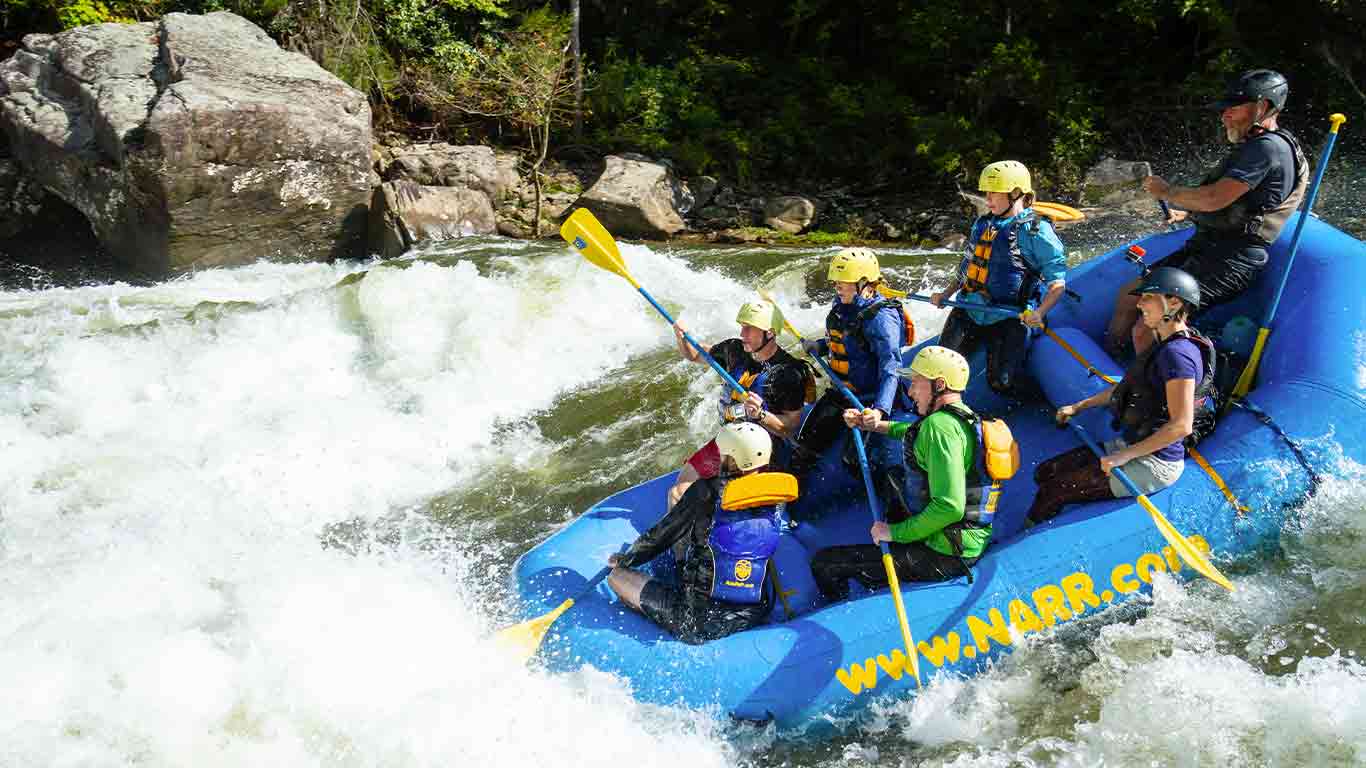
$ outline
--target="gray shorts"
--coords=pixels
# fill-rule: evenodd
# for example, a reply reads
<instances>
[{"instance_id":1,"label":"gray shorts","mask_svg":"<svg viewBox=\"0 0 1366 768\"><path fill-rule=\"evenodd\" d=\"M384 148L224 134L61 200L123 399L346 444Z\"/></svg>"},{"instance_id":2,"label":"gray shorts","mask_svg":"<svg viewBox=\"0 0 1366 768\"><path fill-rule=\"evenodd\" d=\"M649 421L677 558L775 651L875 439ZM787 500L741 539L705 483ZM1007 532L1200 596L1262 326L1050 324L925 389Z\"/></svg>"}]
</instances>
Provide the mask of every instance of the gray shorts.
<instances>
[{"instance_id":1,"label":"gray shorts","mask_svg":"<svg viewBox=\"0 0 1366 768\"><path fill-rule=\"evenodd\" d=\"M1119 467L1144 495L1150 494L1168 487L1175 483L1183 472L1185 464L1184 460L1174 462L1161 459L1151 454L1132 460ZM1108 480L1111 490L1117 498L1121 498L1131 496L1128 489L1115 475L1111 474ZM1127 447L1127 443L1120 437L1104 443L1107 454L1117 452Z\"/></svg>"}]
</instances>

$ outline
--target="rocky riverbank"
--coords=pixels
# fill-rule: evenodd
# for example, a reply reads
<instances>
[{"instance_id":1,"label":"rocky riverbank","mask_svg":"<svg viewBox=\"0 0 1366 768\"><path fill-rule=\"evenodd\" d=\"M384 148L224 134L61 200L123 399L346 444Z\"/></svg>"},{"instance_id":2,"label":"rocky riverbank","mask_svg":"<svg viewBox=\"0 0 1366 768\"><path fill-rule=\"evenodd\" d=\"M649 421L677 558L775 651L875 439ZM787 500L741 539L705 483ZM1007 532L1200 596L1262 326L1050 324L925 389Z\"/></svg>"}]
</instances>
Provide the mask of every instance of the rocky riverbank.
<instances>
[{"instance_id":1,"label":"rocky riverbank","mask_svg":"<svg viewBox=\"0 0 1366 768\"><path fill-rule=\"evenodd\" d=\"M391 258L425 241L494 234L523 238L535 236L536 191L520 154L512 150L411 141L400 135L374 135L367 99L303 55L283 50L258 27L231 13L169 14L155 23L93 25L54 35L30 35L0 69L0 254L32 264L89 251L148 276L262 260L319 260L375 254ZM631 154L592 156L578 150L554 156L542 169L541 236L553 236L562 218L575 207L589 207L617 237L698 242L822 245L855 243L957 248L980 199L941 188L914 194L823 183L747 184L705 176L682 178L666 160ZM1136 191L1148 163L1107 160L1092 169L1077 196L1094 219L1153 205Z\"/></svg>"}]
</instances>

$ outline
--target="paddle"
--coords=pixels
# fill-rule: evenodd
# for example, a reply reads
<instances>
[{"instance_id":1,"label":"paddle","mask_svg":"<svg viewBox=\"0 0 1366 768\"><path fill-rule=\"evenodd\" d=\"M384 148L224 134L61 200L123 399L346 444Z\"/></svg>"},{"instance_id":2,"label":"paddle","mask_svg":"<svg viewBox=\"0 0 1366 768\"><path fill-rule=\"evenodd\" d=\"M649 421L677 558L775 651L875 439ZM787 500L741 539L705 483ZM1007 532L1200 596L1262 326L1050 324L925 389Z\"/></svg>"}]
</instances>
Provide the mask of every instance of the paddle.
<instances>
[{"instance_id":1,"label":"paddle","mask_svg":"<svg viewBox=\"0 0 1366 768\"><path fill-rule=\"evenodd\" d=\"M1073 207L1060 203L1036 201L1031 206L1037 213L1060 223L1069 223L1083 220L1085 216L1083 212Z\"/></svg>"},{"instance_id":2,"label":"paddle","mask_svg":"<svg viewBox=\"0 0 1366 768\"><path fill-rule=\"evenodd\" d=\"M952 299L944 299L943 306L957 306L963 309L973 309L1000 317L1020 317L1023 313L1009 307L989 305L989 303L976 303L952 301ZM1053 340L1066 350L1092 373L1105 376L1092 365L1065 340L1046 325L1041 330L1048 334L1048 338ZM919 302L934 303L934 299L917 294L909 294L905 291L898 291L893 288L883 288L878 285L878 290L884 291L886 297L914 299Z\"/></svg>"},{"instance_id":3,"label":"paddle","mask_svg":"<svg viewBox=\"0 0 1366 768\"><path fill-rule=\"evenodd\" d=\"M614 239L587 208L579 208L565 221L560 230L561 237L579 251L590 263L625 279L672 325L677 325L670 315L631 275L624 262ZM682 335L737 394L746 395L746 390L685 330Z\"/></svg>"},{"instance_id":4,"label":"paddle","mask_svg":"<svg viewBox=\"0 0 1366 768\"><path fill-rule=\"evenodd\" d=\"M918 664L918 654L912 636L894 563L887 542L881 541L879 545L905 647L917 684L922 685ZM875 522L884 522L880 503L874 488L861 431L855 428L851 430L859 460L860 468L870 508ZM846 388L821 356L811 355L824 371L832 383L851 404L861 412L865 409L854 394ZM804 337L787 321L784 312L784 327L800 341ZM766 290L760 288L759 295L776 306L776 302Z\"/></svg>"},{"instance_id":5,"label":"paddle","mask_svg":"<svg viewBox=\"0 0 1366 768\"><path fill-rule=\"evenodd\" d=\"M1226 589L1233 591L1233 585L1205 556L1178 531L1171 524L1120 468L1116 467L1110 470L1135 497L1143 508L1149 513L1158 529L1182 560L1198 572ZM1106 456L1100 447L1089 434L1079 424L1068 422L1070 426L1098 458Z\"/></svg>"},{"instance_id":6,"label":"paddle","mask_svg":"<svg viewBox=\"0 0 1366 768\"><path fill-rule=\"evenodd\" d=\"M1312 182L1308 190L1297 225L1293 234L1285 267L1273 299L1265 315L1248 362L1239 376L1225 410L1236 401L1242 399L1250 390L1257 371L1265 343L1280 300L1288 280L1299 245L1304 225L1311 214L1315 199L1340 127L1346 120L1346 115L1335 113L1330 116L1330 130Z\"/></svg>"},{"instance_id":7,"label":"paddle","mask_svg":"<svg viewBox=\"0 0 1366 768\"><path fill-rule=\"evenodd\" d=\"M501 630L495 634L495 641L502 647L518 655L524 663L535 655L550 627L555 621L578 601L591 594L597 586L613 569L609 566L598 572L575 597L566 599L553 610L541 616Z\"/></svg>"},{"instance_id":8,"label":"paddle","mask_svg":"<svg viewBox=\"0 0 1366 768\"><path fill-rule=\"evenodd\" d=\"M1018 317L1023 313L1019 310L984 304L977 304L968 302L945 299L938 306L977 310L992 315L997 315L1003 317ZM889 298L905 298L931 304L935 303L930 297L898 290L880 284L878 289L881 294Z\"/></svg>"}]
</instances>

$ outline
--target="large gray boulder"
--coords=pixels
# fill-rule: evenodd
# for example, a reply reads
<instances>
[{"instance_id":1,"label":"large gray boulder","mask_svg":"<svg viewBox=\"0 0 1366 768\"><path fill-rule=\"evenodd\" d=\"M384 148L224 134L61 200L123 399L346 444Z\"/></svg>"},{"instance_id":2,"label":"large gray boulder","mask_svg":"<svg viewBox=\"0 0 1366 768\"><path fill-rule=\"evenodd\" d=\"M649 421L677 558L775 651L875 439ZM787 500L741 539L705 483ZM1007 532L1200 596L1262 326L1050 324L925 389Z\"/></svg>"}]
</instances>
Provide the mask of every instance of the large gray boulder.
<instances>
[{"instance_id":1,"label":"large gray boulder","mask_svg":"<svg viewBox=\"0 0 1366 768\"><path fill-rule=\"evenodd\" d=\"M811 200L798 196L780 196L766 200L763 205L763 218L765 225L773 229L793 234L798 234L808 229L814 221L817 214L817 205Z\"/></svg>"},{"instance_id":2,"label":"large gray boulder","mask_svg":"<svg viewBox=\"0 0 1366 768\"><path fill-rule=\"evenodd\" d=\"M303 56L280 49L260 28L229 12L201 16L173 13L158 22L85 26L55 35L28 35L21 50L0 65L0 124L16 157L36 181L86 215L101 242L119 260L151 272L245 263L264 257L297 261L363 254L370 185L370 111L365 97Z\"/></svg>"},{"instance_id":3,"label":"large gray boulder","mask_svg":"<svg viewBox=\"0 0 1366 768\"><path fill-rule=\"evenodd\" d=\"M0 239L9 238L25 230L40 211L46 192L30 178L12 158L0 157Z\"/></svg>"},{"instance_id":4,"label":"large gray boulder","mask_svg":"<svg viewBox=\"0 0 1366 768\"><path fill-rule=\"evenodd\" d=\"M1150 163L1143 161L1125 161L1106 156L1088 171L1085 177L1079 199L1082 204L1103 206L1112 208L1129 207L1139 204L1151 207L1156 205L1142 188L1141 183L1144 177L1151 175Z\"/></svg>"},{"instance_id":5,"label":"large gray boulder","mask_svg":"<svg viewBox=\"0 0 1366 768\"><path fill-rule=\"evenodd\" d=\"M423 186L410 181L387 182L375 189L370 211L369 250L385 258L397 256L417 244L426 241L439 241L471 235L494 234L497 226L494 212L487 195L480 191L463 187Z\"/></svg>"},{"instance_id":6,"label":"large gray boulder","mask_svg":"<svg viewBox=\"0 0 1366 768\"><path fill-rule=\"evenodd\" d=\"M599 179L577 200L576 205L590 209L609 232L615 235L655 239L665 239L683 230L686 226L678 209L683 201L682 187L668 166L638 155L628 154L623 156L610 155L605 158L606 167Z\"/></svg>"},{"instance_id":7,"label":"large gray boulder","mask_svg":"<svg viewBox=\"0 0 1366 768\"><path fill-rule=\"evenodd\" d=\"M407 180L426 186L462 187L484 192L494 204L503 198L517 193L521 181L514 166L501 161L492 148L484 146L458 146L441 143L412 145L395 150L383 176L386 181Z\"/></svg>"}]
</instances>

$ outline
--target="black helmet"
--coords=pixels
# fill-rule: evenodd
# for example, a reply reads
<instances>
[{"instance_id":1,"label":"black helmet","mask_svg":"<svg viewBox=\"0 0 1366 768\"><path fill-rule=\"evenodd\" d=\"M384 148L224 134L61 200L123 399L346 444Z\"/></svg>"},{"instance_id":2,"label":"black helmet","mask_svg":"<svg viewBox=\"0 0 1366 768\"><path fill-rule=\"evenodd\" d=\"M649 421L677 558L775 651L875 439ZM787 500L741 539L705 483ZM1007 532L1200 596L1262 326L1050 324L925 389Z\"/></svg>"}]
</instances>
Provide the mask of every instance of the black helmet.
<instances>
[{"instance_id":1,"label":"black helmet","mask_svg":"<svg viewBox=\"0 0 1366 768\"><path fill-rule=\"evenodd\" d=\"M1268 69L1254 69L1243 73L1229 82L1226 87L1223 97L1214 103L1212 107L1220 110L1265 98L1277 112L1283 109L1288 98L1289 88L1286 78L1278 72Z\"/></svg>"},{"instance_id":2,"label":"black helmet","mask_svg":"<svg viewBox=\"0 0 1366 768\"><path fill-rule=\"evenodd\" d=\"M1201 298L1198 282L1188 273L1175 267L1160 267L1150 271L1130 294L1135 296L1143 294L1161 294L1173 296L1181 299L1194 308L1199 306Z\"/></svg>"}]
</instances>

